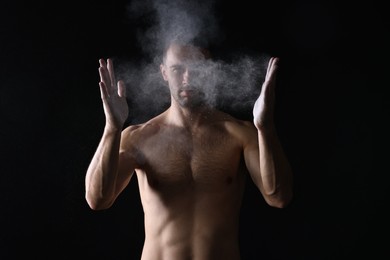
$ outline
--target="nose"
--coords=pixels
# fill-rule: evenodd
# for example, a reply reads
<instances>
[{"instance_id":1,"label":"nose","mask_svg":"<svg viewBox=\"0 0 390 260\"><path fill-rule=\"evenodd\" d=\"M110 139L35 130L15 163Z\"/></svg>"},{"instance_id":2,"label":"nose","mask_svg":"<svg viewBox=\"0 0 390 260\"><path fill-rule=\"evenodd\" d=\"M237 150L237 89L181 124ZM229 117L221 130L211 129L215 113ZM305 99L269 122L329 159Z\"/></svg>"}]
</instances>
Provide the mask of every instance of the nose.
<instances>
[{"instance_id":1,"label":"nose","mask_svg":"<svg viewBox=\"0 0 390 260\"><path fill-rule=\"evenodd\" d=\"M188 68L187 67L184 71L183 76L183 83L184 85L188 85L189 84L190 72Z\"/></svg>"}]
</instances>

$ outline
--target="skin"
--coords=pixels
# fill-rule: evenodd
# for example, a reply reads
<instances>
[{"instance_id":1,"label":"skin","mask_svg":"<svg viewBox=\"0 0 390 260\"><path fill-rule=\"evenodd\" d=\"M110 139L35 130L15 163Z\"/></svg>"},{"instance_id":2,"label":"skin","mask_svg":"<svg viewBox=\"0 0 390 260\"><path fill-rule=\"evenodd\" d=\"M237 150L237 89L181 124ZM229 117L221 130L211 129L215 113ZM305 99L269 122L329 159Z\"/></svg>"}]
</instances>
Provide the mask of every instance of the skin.
<instances>
[{"instance_id":1,"label":"skin","mask_svg":"<svg viewBox=\"0 0 390 260\"><path fill-rule=\"evenodd\" d=\"M194 85L194 74L191 70L191 64L201 61L206 58L201 51L193 46L187 46L172 44L168 49L163 63L160 67L163 78L168 84L171 95L171 105L166 111L142 124L129 126L122 130L128 111L124 84L120 81L116 83L112 61L100 59L100 88L106 120L103 136L93 157L86 174L86 200L93 211L106 209L111 206L136 173L145 219L145 240L141 260L179 260L183 259L210 260L220 259L233 260L240 260L238 237L239 215L245 184L245 177L249 175L268 204L273 207L282 208L288 205L292 198L292 174L290 166L275 131L273 115L275 79L278 59L271 57L261 92L253 108L253 122L238 120L227 114L210 107L204 102L201 87Z\"/></svg>"}]
</instances>

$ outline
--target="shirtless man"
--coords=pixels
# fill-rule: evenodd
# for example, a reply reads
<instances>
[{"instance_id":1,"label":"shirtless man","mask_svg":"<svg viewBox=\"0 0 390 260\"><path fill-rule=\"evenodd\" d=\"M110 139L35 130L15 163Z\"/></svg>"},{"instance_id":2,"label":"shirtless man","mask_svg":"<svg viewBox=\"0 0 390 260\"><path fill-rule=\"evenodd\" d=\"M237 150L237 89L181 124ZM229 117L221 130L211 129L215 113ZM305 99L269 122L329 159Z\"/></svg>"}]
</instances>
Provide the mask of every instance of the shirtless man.
<instances>
[{"instance_id":1,"label":"shirtless man","mask_svg":"<svg viewBox=\"0 0 390 260\"><path fill-rule=\"evenodd\" d=\"M112 60L100 60L100 87L106 120L104 132L95 154L86 173L86 200L93 210L108 209L128 184L135 172L137 176L145 223L145 239L142 254L142 260L182 260L186 259L207 260L240 260L238 235L240 207L243 194L246 175L249 174L267 203L272 207L283 208L292 200L292 172L274 128L273 113L275 80L278 58L271 58L260 95L255 104L253 111L253 122L239 120L206 104L201 89L195 83L191 65L208 58L202 50L192 45L182 45L174 42L165 51L163 61L160 67L163 78L168 84L171 95L171 105L166 111L142 124L129 126L122 129L128 114L124 82L115 80Z\"/></svg>"}]
</instances>

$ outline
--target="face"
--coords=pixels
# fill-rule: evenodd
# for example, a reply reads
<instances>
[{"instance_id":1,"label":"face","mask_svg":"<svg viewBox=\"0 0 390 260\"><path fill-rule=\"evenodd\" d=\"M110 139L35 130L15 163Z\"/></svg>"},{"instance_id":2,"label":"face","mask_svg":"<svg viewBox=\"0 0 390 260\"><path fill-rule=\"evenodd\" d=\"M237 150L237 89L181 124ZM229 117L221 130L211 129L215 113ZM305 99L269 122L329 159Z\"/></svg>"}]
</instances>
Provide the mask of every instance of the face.
<instances>
[{"instance_id":1,"label":"face","mask_svg":"<svg viewBox=\"0 0 390 260\"><path fill-rule=\"evenodd\" d=\"M184 45L172 44L167 50L164 62L160 67L164 80L168 83L171 95L176 102L183 107L191 108L204 104L205 100L205 94L202 90L203 84L202 85L203 76L202 63L206 58L204 53L198 48L188 45Z\"/></svg>"}]
</instances>

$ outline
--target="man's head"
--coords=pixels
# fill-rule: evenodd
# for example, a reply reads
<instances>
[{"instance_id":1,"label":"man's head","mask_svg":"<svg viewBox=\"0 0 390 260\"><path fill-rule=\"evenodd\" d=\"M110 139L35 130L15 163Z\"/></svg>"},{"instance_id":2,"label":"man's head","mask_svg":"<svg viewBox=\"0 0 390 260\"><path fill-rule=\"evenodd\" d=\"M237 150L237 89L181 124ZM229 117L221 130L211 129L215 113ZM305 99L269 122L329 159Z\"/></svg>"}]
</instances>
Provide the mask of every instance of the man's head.
<instances>
[{"instance_id":1,"label":"man's head","mask_svg":"<svg viewBox=\"0 0 390 260\"><path fill-rule=\"evenodd\" d=\"M205 77L207 73L205 66L205 62L210 56L207 50L190 44L171 43L166 49L163 55L163 61L160 67L161 72L164 79L168 84L172 98L183 107L190 107L198 106L204 103L205 94L203 90Z\"/></svg>"}]
</instances>

